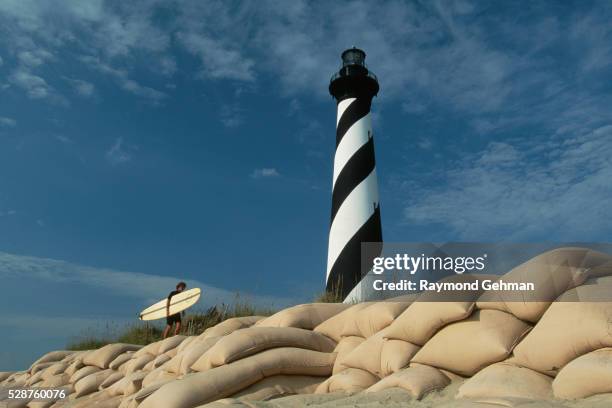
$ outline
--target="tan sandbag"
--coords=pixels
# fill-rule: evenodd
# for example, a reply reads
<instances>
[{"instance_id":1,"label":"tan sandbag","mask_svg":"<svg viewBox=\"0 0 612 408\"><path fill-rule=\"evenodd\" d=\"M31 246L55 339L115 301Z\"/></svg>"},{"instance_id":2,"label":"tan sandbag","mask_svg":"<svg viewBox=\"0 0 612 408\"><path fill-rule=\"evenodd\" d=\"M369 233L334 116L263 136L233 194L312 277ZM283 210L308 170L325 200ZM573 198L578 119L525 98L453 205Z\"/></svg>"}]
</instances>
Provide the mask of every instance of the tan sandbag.
<instances>
[{"instance_id":1,"label":"tan sandbag","mask_svg":"<svg viewBox=\"0 0 612 408\"><path fill-rule=\"evenodd\" d=\"M350 307L350 305L341 303L311 303L309 304L303 304L284 309L267 318L257 322L256 327L293 327L311 330L324 321Z\"/></svg>"},{"instance_id":2,"label":"tan sandbag","mask_svg":"<svg viewBox=\"0 0 612 408\"><path fill-rule=\"evenodd\" d=\"M482 294L477 303L478 309L494 309L504 311L512 314L520 319L536 323L555 299L566 291L584 283L589 276L590 270L612 259L609 255L604 254L584 248L575 248L570 247L554 249L541 254L518 266L501 277L505 283L534 283L535 291L487 291Z\"/></svg>"},{"instance_id":3,"label":"tan sandbag","mask_svg":"<svg viewBox=\"0 0 612 408\"><path fill-rule=\"evenodd\" d=\"M212 327L205 330L198 338L200 339L204 339L222 336L229 334L234 331L239 329L249 327L255 324L259 321L265 318L264 316L249 316L245 317L241 317L231 318L224 321Z\"/></svg>"},{"instance_id":4,"label":"tan sandbag","mask_svg":"<svg viewBox=\"0 0 612 408\"><path fill-rule=\"evenodd\" d=\"M474 306L474 302L436 302L416 301L409 306L404 312L395 319L385 331L387 338L407 341L413 344L422 346L441 328L450 323L467 318L472 312Z\"/></svg>"},{"instance_id":5,"label":"tan sandbag","mask_svg":"<svg viewBox=\"0 0 612 408\"><path fill-rule=\"evenodd\" d=\"M582 355L601 348L612 347L612 337L609 330L609 323L612 319L612 302L589 302L588 299L595 299L601 296L609 296L607 287L598 285L587 285L573 289L562 296L552 304L531 332L520 343L514 350L514 354L519 364L546 374L555 375L559 369L571 361ZM565 295L571 299L580 298L581 302L565 301Z\"/></svg>"},{"instance_id":6,"label":"tan sandbag","mask_svg":"<svg viewBox=\"0 0 612 408\"><path fill-rule=\"evenodd\" d=\"M422 365L415 365L417 366L408 367L398 371L384 378L373 385L366 390L368 393L381 391L389 388L398 387L402 388L409 392L414 399L420 399L426 394L432 391L446 387L450 382L449 378L436 368Z\"/></svg>"},{"instance_id":7,"label":"tan sandbag","mask_svg":"<svg viewBox=\"0 0 612 408\"><path fill-rule=\"evenodd\" d=\"M119 355L113 360L109 363L109 368L116 370L125 363L130 360L134 358L137 354L140 355L147 354L145 353L140 353L141 349L138 352L128 351Z\"/></svg>"},{"instance_id":8,"label":"tan sandbag","mask_svg":"<svg viewBox=\"0 0 612 408\"><path fill-rule=\"evenodd\" d=\"M386 329L381 331L367 339L359 345L347 356L343 358L342 364L348 367L365 370L381 378L385 377L400 370L408 365L410 361L420 348L420 347L402 340L387 339Z\"/></svg>"},{"instance_id":9,"label":"tan sandbag","mask_svg":"<svg viewBox=\"0 0 612 408\"><path fill-rule=\"evenodd\" d=\"M191 367L212 347L223 337L210 337L205 339L194 342L186 349L182 352L182 356L178 355L171 360L171 362L177 358L178 364L178 370L174 364L169 364L167 371L178 373L184 375L192 372L193 371Z\"/></svg>"},{"instance_id":10,"label":"tan sandbag","mask_svg":"<svg viewBox=\"0 0 612 408\"><path fill-rule=\"evenodd\" d=\"M175 348L174 348L165 352L163 355L168 356L170 359L178 354L178 347L177 347Z\"/></svg>"},{"instance_id":11,"label":"tan sandbag","mask_svg":"<svg viewBox=\"0 0 612 408\"><path fill-rule=\"evenodd\" d=\"M99 390L103 390L110 387L118 381L124 378L124 374L120 372L114 372L109 376L100 384L99 389Z\"/></svg>"},{"instance_id":12,"label":"tan sandbag","mask_svg":"<svg viewBox=\"0 0 612 408\"><path fill-rule=\"evenodd\" d=\"M91 374L101 371L102 370L98 367L94 366L85 366L78 370L70 377L69 382L73 384L77 382L81 379Z\"/></svg>"},{"instance_id":13,"label":"tan sandbag","mask_svg":"<svg viewBox=\"0 0 612 408\"><path fill-rule=\"evenodd\" d=\"M96 372L88 375L82 378L75 383L74 382L75 396L77 398L98 391L99 386L104 382L104 380L114 373L114 370L108 369Z\"/></svg>"},{"instance_id":14,"label":"tan sandbag","mask_svg":"<svg viewBox=\"0 0 612 408\"><path fill-rule=\"evenodd\" d=\"M40 385L41 387L48 388L57 388L66 386L69 382L70 378L69 374L61 373L60 374L56 374L52 376L45 378Z\"/></svg>"},{"instance_id":15,"label":"tan sandbag","mask_svg":"<svg viewBox=\"0 0 612 408\"><path fill-rule=\"evenodd\" d=\"M379 378L367 371L354 368L348 368L340 372L331 376L317 387L315 391L316 394L320 394L341 391L353 393L361 391L370 387L377 382Z\"/></svg>"},{"instance_id":16,"label":"tan sandbag","mask_svg":"<svg viewBox=\"0 0 612 408\"><path fill-rule=\"evenodd\" d=\"M45 369L43 369L38 371L32 375L26 380L25 385L29 387L30 386L40 381L42 381L42 377Z\"/></svg>"},{"instance_id":17,"label":"tan sandbag","mask_svg":"<svg viewBox=\"0 0 612 408\"><path fill-rule=\"evenodd\" d=\"M159 353L159 349L163 341L164 340L158 340L160 341L153 342L146 345L134 352L134 357L137 357L144 354L149 354L158 355Z\"/></svg>"},{"instance_id":18,"label":"tan sandbag","mask_svg":"<svg viewBox=\"0 0 612 408\"><path fill-rule=\"evenodd\" d=\"M220 367L186 376L179 381L173 381L163 386L143 401L139 407L144 408L160 407L171 408L192 407L231 395L249 386L266 377L283 374L297 375L325 376L330 375L335 357L335 353L325 353L308 350L292 348L280 348L265 351Z\"/></svg>"},{"instance_id":19,"label":"tan sandbag","mask_svg":"<svg viewBox=\"0 0 612 408\"><path fill-rule=\"evenodd\" d=\"M124 353L127 351L135 351L141 348L143 346L121 343L116 343L112 344L109 344L84 356L83 362L85 365L96 366L103 369L108 368L110 363L119 355Z\"/></svg>"},{"instance_id":20,"label":"tan sandbag","mask_svg":"<svg viewBox=\"0 0 612 408\"><path fill-rule=\"evenodd\" d=\"M371 302L364 302L353 305L351 305L346 309L321 323L312 330L314 331L323 334L339 343L342 338L342 333L347 322L355 319L358 313L373 303Z\"/></svg>"},{"instance_id":21,"label":"tan sandbag","mask_svg":"<svg viewBox=\"0 0 612 408\"><path fill-rule=\"evenodd\" d=\"M165 354L161 354L151 361L144 366L143 370L148 371L150 371L161 366L171 359L171 357L164 353Z\"/></svg>"},{"instance_id":22,"label":"tan sandbag","mask_svg":"<svg viewBox=\"0 0 612 408\"><path fill-rule=\"evenodd\" d=\"M35 365L32 365L28 371L29 374L33 375L55 364L55 362L42 362L44 363L39 363Z\"/></svg>"},{"instance_id":23,"label":"tan sandbag","mask_svg":"<svg viewBox=\"0 0 612 408\"><path fill-rule=\"evenodd\" d=\"M179 374L169 372L165 371L163 367L158 367L160 368L155 369L148 373L143 380L143 387L147 387L153 384L161 381L170 380L174 380L178 378Z\"/></svg>"},{"instance_id":24,"label":"tan sandbag","mask_svg":"<svg viewBox=\"0 0 612 408\"><path fill-rule=\"evenodd\" d=\"M466 380L460 387L457 394L457 398L509 397L546 400L552 398L552 378L527 368L517 366L503 362L488 366L472 377Z\"/></svg>"},{"instance_id":25,"label":"tan sandbag","mask_svg":"<svg viewBox=\"0 0 612 408\"><path fill-rule=\"evenodd\" d=\"M126 375L140 370L147 364L155 359L157 356L150 354L146 354L135 357L119 367L119 371Z\"/></svg>"},{"instance_id":26,"label":"tan sandbag","mask_svg":"<svg viewBox=\"0 0 612 408\"><path fill-rule=\"evenodd\" d=\"M15 372L7 371L2 371L4 372L0 372L0 382L2 382L4 381L11 376Z\"/></svg>"},{"instance_id":27,"label":"tan sandbag","mask_svg":"<svg viewBox=\"0 0 612 408\"><path fill-rule=\"evenodd\" d=\"M244 329L240 329L222 338L194 363L190 368L195 371L204 371L211 368L221 366L271 348L286 347L293 347L324 352L332 352L336 345L334 341L319 333L304 329L289 327L251 327Z\"/></svg>"},{"instance_id":28,"label":"tan sandbag","mask_svg":"<svg viewBox=\"0 0 612 408\"><path fill-rule=\"evenodd\" d=\"M139 403L140 402L156 391L164 385L172 381L176 381L176 378L168 378L164 379L158 380L149 384L145 386L144 379L141 388L139 391L132 395L133 399Z\"/></svg>"},{"instance_id":29,"label":"tan sandbag","mask_svg":"<svg viewBox=\"0 0 612 408\"><path fill-rule=\"evenodd\" d=\"M348 368L344 363L344 359L349 356L352 351L358 346L366 340L362 337L352 336L341 338L334 351L337 355L334 365L332 373L335 374Z\"/></svg>"},{"instance_id":30,"label":"tan sandbag","mask_svg":"<svg viewBox=\"0 0 612 408\"><path fill-rule=\"evenodd\" d=\"M198 336L188 336L176 349L178 353L182 352L183 350L191 344L197 339L198 339Z\"/></svg>"},{"instance_id":31,"label":"tan sandbag","mask_svg":"<svg viewBox=\"0 0 612 408\"><path fill-rule=\"evenodd\" d=\"M67 368L69 364L64 362L57 362L43 370L42 371L42 379L45 380L55 375L59 374L63 374Z\"/></svg>"},{"instance_id":32,"label":"tan sandbag","mask_svg":"<svg viewBox=\"0 0 612 408\"><path fill-rule=\"evenodd\" d=\"M373 303L360 311L353 319L347 320L341 334L343 336L360 336L365 338L369 337L390 325L396 317L398 317L410 304L410 302L386 301L382 301Z\"/></svg>"},{"instance_id":33,"label":"tan sandbag","mask_svg":"<svg viewBox=\"0 0 612 408\"><path fill-rule=\"evenodd\" d=\"M161 343L158 349L157 355L165 353L179 346L187 337L188 336L180 335L175 335L170 337L169 337L161 341Z\"/></svg>"},{"instance_id":34,"label":"tan sandbag","mask_svg":"<svg viewBox=\"0 0 612 408\"><path fill-rule=\"evenodd\" d=\"M42 363L56 362L60 361L66 357L70 355L75 353L75 351L60 350L58 351L54 351L47 353L36 360L31 366L32 368Z\"/></svg>"},{"instance_id":35,"label":"tan sandbag","mask_svg":"<svg viewBox=\"0 0 612 408\"><path fill-rule=\"evenodd\" d=\"M475 312L467 319L447 325L437 333L417 352L412 361L418 363L444 369L465 376L471 376L487 365L506 359L516 345L531 328L528 324L507 313L495 310L482 310Z\"/></svg>"},{"instance_id":36,"label":"tan sandbag","mask_svg":"<svg viewBox=\"0 0 612 408\"><path fill-rule=\"evenodd\" d=\"M315 392L316 387L324 381L324 377L295 375L276 375L264 379L256 383L233 395L232 398L237 398L241 400L258 401L263 401L288 395L297 394L311 394Z\"/></svg>"},{"instance_id":37,"label":"tan sandbag","mask_svg":"<svg viewBox=\"0 0 612 408\"><path fill-rule=\"evenodd\" d=\"M553 381L552 386L555 397L565 399L573 399L586 398L597 394L612 393L612 348L604 348L583 355L571 361L561 369Z\"/></svg>"},{"instance_id":38,"label":"tan sandbag","mask_svg":"<svg viewBox=\"0 0 612 408\"><path fill-rule=\"evenodd\" d=\"M139 391L142 387L142 383L147 374L148 373L140 371L142 372L135 372L127 375L112 385L107 389L108 394L113 396L117 395L121 395L128 396L134 394Z\"/></svg>"},{"instance_id":39,"label":"tan sandbag","mask_svg":"<svg viewBox=\"0 0 612 408\"><path fill-rule=\"evenodd\" d=\"M71 376L78 370L84 367L85 366L82 360L84 358L80 357L70 363L68 367L66 368L65 373Z\"/></svg>"}]
</instances>

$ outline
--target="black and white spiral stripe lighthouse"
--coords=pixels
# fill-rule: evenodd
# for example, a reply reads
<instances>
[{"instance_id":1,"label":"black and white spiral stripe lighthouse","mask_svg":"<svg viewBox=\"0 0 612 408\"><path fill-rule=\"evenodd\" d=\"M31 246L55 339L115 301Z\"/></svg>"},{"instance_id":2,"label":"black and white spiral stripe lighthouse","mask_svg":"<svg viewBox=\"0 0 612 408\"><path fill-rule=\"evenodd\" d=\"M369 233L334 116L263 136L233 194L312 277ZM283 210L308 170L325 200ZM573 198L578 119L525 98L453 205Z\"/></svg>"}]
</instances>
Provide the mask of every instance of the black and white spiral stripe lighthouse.
<instances>
[{"instance_id":1,"label":"black and white spiral stripe lighthouse","mask_svg":"<svg viewBox=\"0 0 612 408\"><path fill-rule=\"evenodd\" d=\"M338 291L345 299L361 279L361 242L375 242L382 243L382 234L373 137L370 110L372 98L377 95L379 88L376 76L365 67L365 51L352 47L342 53L342 68L332 76L329 88L330 93L337 100L337 117L336 146L334 162L331 219L329 236L326 286L327 291Z\"/></svg>"}]
</instances>

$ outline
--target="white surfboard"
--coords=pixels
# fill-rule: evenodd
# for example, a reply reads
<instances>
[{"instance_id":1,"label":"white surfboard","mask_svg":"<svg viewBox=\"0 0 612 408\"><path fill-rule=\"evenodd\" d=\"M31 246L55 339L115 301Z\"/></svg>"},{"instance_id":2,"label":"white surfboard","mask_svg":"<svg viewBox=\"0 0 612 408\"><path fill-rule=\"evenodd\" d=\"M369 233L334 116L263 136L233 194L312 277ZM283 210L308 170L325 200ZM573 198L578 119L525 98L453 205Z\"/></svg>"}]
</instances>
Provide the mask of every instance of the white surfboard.
<instances>
[{"instance_id":1,"label":"white surfboard","mask_svg":"<svg viewBox=\"0 0 612 408\"><path fill-rule=\"evenodd\" d=\"M169 316L180 312L194 305L199 300L201 293L201 288L193 288L174 295L171 299L169 310ZM167 316L166 308L167 304L167 298L166 298L150 306L142 311L139 316L139 320L152 320L164 318Z\"/></svg>"}]
</instances>

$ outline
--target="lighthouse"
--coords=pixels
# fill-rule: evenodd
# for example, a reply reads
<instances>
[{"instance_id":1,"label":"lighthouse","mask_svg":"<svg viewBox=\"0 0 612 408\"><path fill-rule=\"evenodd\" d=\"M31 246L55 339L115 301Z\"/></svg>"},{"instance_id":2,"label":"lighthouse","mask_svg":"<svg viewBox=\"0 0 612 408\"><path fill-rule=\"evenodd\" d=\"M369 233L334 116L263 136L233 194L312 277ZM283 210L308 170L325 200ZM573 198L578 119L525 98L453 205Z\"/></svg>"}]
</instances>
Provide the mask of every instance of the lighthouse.
<instances>
[{"instance_id":1,"label":"lighthouse","mask_svg":"<svg viewBox=\"0 0 612 408\"><path fill-rule=\"evenodd\" d=\"M332 192L331 224L329 233L326 281L326 291L338 292L344 300L361 280L361 244L367 242L382 243L382 233L372 127L370 110L372 99L379 91L378 81L375 75L366 68L365 61L366 55L364 51L354 47L341 53L342 65L339 71L332 76L329 87L330 93L337 102L336 146L334 160ZM360 296L350 296L354 299Z\"/></svg>"}]
</instances>

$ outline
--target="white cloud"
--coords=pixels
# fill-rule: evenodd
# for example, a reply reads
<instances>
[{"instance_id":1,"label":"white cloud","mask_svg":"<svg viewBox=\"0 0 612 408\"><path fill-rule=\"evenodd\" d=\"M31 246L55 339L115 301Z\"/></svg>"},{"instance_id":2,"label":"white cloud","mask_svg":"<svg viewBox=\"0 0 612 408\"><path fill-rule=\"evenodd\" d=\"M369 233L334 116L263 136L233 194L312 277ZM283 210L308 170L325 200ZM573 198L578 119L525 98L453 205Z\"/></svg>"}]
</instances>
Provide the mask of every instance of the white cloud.
<instances>
[{"instance_id":1,"label":"white cloud","mask_svg":"<svg viewBox=\"0 0 612 408\"><path fill-rule=\"evenodd\" d=\"M68 81L72 86L76 94L83 97L89 97L94 96L95 92L95 85L92 83L84 80L78 79L74 79L65 77L66 81Z\"/></svg>"},{"instance_id":2,"label":"white cloud","mask_svg":"<svg viewBox=\"0 0 612 408\"><path fill-rule=\"evenodd\" d=\"M25 90L28 96L33 99L47 98L53 93L52 89L42 77L30 73L24 70L17 70L9 77L9 81L13 84Z\"/></svg>"},{"instance_id":3,"label":"white cloud","mask_svg":"<svg viewBox=\"0 0 612 408\"><path fill-rule=\"evenodd\" d=\"M117 165L125 163L130 161L132 157L130 153L126 149L122 137L118 137L113 144L105 154L106 158L111 165Z\"/></svg>"},{"instance_id":4,"label":"white cloud","mask_svg":"<svg viewBox=\"0 0 612 408\"><path fill-rule=\"evenodd\" d=\"M96 57L89 56L85 56L80 58L82 62L87 64L94 69L115 78L122 89L135 95L149 100L154 104L159 104L162 100L166 98L166 94L155 89L145 86L130 78L127 70L115 68Z\"/></svg>"},{"instance_id":5,"label":"white cloud","mask_svg":"<svg viewBox=\"0 0 612 408\"><path fill-rule=\"evenodd\" d=\"M536 239L548 241L590 241L605 240L609 233L610 203L612 199L612 187L609 182L612 178L612 124L569 138L557 134L546 140L502 143L493 141L481 152L463 157L458 161L435 182L428 184L412 184L405 192L408 198L404 214L406 224L441 225L462 240L487 240L494 239L513 240Z\"/></svg>"},{"instance_id":6,"label":"white cloud","mask_svg":"<svg viewBox=\"0 0 612 408\"><path fill-rule=\"evenodd\" d=\"M150 303L157 301L167 293L169 288L173 288L179 280L183 280L191 287L200 287L204 294L200 303L204 306L210 306L223 303L230 304L235 300L236 293L209 285L200 281L177 276L164 276L101 268L95 268L51 259L14 255L0 252L0 278L18 278L24 281L33 280L37 282L66 283L72 283L111 292L116 295L124 296ZM292 299L261 296L246 293L240 295L258 305L277 306L285 306L292 303Z\"/></svg>"},{"instance_id":7,"label":"white cloud","mask_svg":"<svg viewBox=\"0 0 612 408\"><path fill-rule=\"evenodd\" d=\"M7 117L0 116L0 127L16 127L17 123L17 122L15 119Z\"/></svg>"},{"instance_id":8,"label":"white cloud","mask_svg":"<svg viewBox=\"0 0 612 408\"><path fill-rule=\"evenodd\" d=\"M252 178L258 179L259 178L269 178L280 177L280 173L274 168L261 168L253 170L253 171L250 176Z\"/></svg>"}]
</instances>

